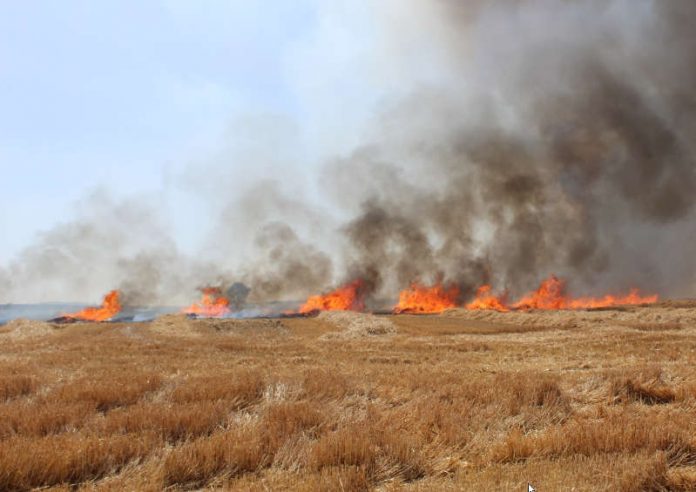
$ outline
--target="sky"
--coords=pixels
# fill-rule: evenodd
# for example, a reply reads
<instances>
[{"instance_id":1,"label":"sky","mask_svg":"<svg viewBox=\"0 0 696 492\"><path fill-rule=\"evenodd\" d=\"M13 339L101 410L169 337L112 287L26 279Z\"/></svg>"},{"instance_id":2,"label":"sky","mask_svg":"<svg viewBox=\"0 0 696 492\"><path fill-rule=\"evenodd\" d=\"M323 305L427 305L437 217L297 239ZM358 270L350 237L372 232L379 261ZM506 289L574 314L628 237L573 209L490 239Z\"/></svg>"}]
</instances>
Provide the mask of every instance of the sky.
<instances>
[{"instance_id":1,"label":"sky","mask_svg":"<svg viewBox=\"0 0 696 492\"><path fill-rule=\"evenodd\" d=\"M11 261L44 231L73 219L95 194L117 199L127 196L147 196L161 212L182 252L195 254L213 223L217 197L241 192L242 187L266 178L298 183L305 195L317 195L316 171L328 160L349 153L362 142L374 112L420 82L427 83L438 77L438 54L431 30L423 29L425 9L404 9L399 0L368 1L276 0L252 2L244 0L159 0L49 1L0 2L0 267Z\"/></svg>"},{"instance_id":2,"label":"sky","mask_svg":"<svg viewBox=\"0 0 696 492\"><path fill-rule=\"evenodd\" d=\"M205 167L205 160L233 144L240 127L260 115L271 115L274 120L297 123L313 116L307 113L305 96L317 91L308 78L298 77L297 52L310 53L302 58L311 62L312 38L322 28L323 16L317 2L303 0L251 2L245 1L42 1L0 2L0 264L5 263L31 242L39 232L73 217L89 193L108 193L115 196L141 193L157 195L173 222L178 242L193 250L195 234L185 234L198 224L195 199L168 184L192 173L191 167Z\"/></svg>"},{"instance_id":3,"label":"sky","mask_svg":"<svg viewBox=\"0 0 696 492\"><path fill-rule=\"evenodd\" d=\"M16 281L26 291L14 292L11 301L78 299L63 292L59 279L51 285L44 272L61 277L55 258L35 269L26 259L61 250L66 231L79 230L80 219L100 220L126 210L155 211L147 236L128 222L127 233L113 226L107 229L130 246L131 257L141 238L171 246L181 258L200 260L235 271L255 258L259 228L270 221L290 223L299 237L326 251L336 251L343 225L358 215L383 163L405 181L436 195L450 180L450 174L430 172L437 159L427 155L430 148L449 150L449 140L464 131L482 132L488 117L505 131L533 139L536 128L525 121L537 97L547 98L546 91L574 81L571 67L588 53L613 66L619 75L641 74L643 63L664 60L661 51L675 51L666 32L658 31L656 41L643 41L655 2L622 0L568 4L551 0L524 2L525 8L511 8L508 2L435 2L428 0L100 0L27 0L0 3L0 275L9 285L26 264L42 282ZM118 280L120 253L113 252L113 272L104 266L102 280L109 289ZM365 159L365 169L355 163L373 149L381 162ZM82 266L87 263L77 248L65 248ZM652 78L631 76L626 79L644 82L649 90ZM80 287L82 272L68 279ZM101 292L103 285L94 285L84 291ZM327 176L339 167L347 175ZM340 185L348 176L354 189ZM254 203L244 201L251 189ZM546 74L536 84L533 74Z\"/></svg>"},{"instance_id":4,"label":"sky","mask_svg":"<svg viewBox=\"0 0 696 492\"><path fill-rule=\"evenodd\" d=\"M29 0L21 2L0 2L0 274L13 302L80 299L120 282L122 254L114 244L97 259L80 258L80 247L93 247L86 238L77 245L66 237L88 224L94 234L98 230L128 246L129 255L139 256L141 243L171 248L181 261L202 261L235 271L257 257L259 230L265 223L291 221L296 235L332 249L341 226L357 209L346 205L339 190L328 189L326 175L333 162L348 160L360 147L383 137L385 108L401 101L414 87L448 79L442 72L440 41L429 27L432 4L415 0L406 7L402 0L263 0L152 0L145 2L130 0ZM38 281L26 278L29 270L38 272ZM192 280L191 288L210 279ZM51 260L33 261L45 253ZM147 223L146 234L137 225Z\"/></svg>"}]
</instances>

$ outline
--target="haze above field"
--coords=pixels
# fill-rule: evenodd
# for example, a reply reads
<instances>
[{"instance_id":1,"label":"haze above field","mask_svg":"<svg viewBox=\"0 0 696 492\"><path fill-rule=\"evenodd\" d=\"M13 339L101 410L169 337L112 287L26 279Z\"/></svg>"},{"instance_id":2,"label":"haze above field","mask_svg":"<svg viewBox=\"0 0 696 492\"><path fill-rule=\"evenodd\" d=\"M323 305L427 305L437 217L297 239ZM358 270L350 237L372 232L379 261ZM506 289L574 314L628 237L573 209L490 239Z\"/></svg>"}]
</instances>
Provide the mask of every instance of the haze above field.
<instances>
[{"instance_id":1,"label":"haze above field","mask_svg":"<svg viewBox=\"0 0 696 492\"><path fill-rule=\"evenodd\" d=\"M0 256L4 263L33 241L37 233L72 218L88 194L96 190L120 197L141 193L154 193L153 202L165 209L178 243L185 247L198 247L198 239L210 225L206 217L207 207L180 185L189 168L203 168L220 151L236 174L248 176L257 165L248 158L234 158L234 147L242 154L255 151L254 132L248 125L276 127L280 139L283 132L296 135L300 119L311 120L308 90L302 85L312 83L313 72L302 73L292 61L308 51L325 15L314 1L253 3L241 1L194 4L186 2L91 2L71 1L54 4L39 2L4 3L0 8L0 107L0 160L3 188L0 198ZM190 207L199 207L200 214L190 214ZM263 168L255 173L268 174Z\"/></svg>"}]
</instances>

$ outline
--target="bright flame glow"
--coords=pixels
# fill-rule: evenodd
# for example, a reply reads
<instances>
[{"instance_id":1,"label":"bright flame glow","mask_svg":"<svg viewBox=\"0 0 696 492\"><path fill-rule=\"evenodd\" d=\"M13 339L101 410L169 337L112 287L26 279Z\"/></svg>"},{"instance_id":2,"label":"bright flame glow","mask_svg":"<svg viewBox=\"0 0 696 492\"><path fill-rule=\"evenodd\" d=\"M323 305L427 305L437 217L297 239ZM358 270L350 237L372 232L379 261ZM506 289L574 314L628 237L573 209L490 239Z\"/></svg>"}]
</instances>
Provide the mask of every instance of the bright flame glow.
<instances>
[{"instance_id":1,"label":"bright flame glow","mask_svg":"<svg viewBox=\"0 0 696 492\"><path fill-rule=\"evenodd\" d=\"M434 285L429 287L419 283L413 282L409 289L400 292L398 304L392 309L396 313L417 313L421 314L432 313L439 313L452 308L456 307L460 292L458 286L452 285L446 288L440 283Z\"/></svg>"},{"instance_id":2,"label":"bright flame glow","mask_svg":"<svg viewBox=\"0 0 696 492\"><path fill-rule=\"evenodd\" d=\"M506 312L510 310L506 305L505 300L492 294L492 287L489 285L482 285L477 291L475 298L465 306L466 309L471 310L494 310L502 312Z\"/></svg>"},{"instance_id":3,"label":"bright flame glow","mask_svg":"<svg viewBox=\"0 0 696 492\"><path fill-rule=\"evenodd\" d=\"M202 289L202 297L200 301L182 310L183 313L195 315L201 317L206 317L210 318L223 317L230 312L229 301L222 293L220 288L216 287L208 287Z\"/></svg>"},{"instance_id":4,"label":"bright flame glow","mask_svg":"<svg viewBox=\"0 0 696 492\"><path fill-rule=\"evenodd\" d=\"M658 295L641 296L637 289L633 289L626 295L615 296L610 294L600 298L587 297L573 298L565 295L565 282L552 275L543 281L537 290L522 297L513 307L524 310L535 309L547 310L552 309L582 309L608 307L622 305L650 304L658 301Z\"/></svg>"},{"instance_id":5,"label":"bright flame glow","mask_svg":"<svg viewBox=\"0 0 696 492\"><path fill-rule=\"evenodd\" d=\"M363 311L365 307L362 292L363 282L358 279L335 290L325 294L310 296L298 311L303 314L307 314L317 311Z\"/></svg>"},{"instance_id":6,"label":"bright flame glow","mask_svg":"<svg viewBox=\"0 0 696 492\"><path fill-rule=\"evenodd\" d=\"M66 318L85 321L105 321L110 319L120 312L121 306L119 297L120 295L117 290L111 290L104 298L101 307L88 307L78 312L62 315Z\"/></svg>"}]
</instances>

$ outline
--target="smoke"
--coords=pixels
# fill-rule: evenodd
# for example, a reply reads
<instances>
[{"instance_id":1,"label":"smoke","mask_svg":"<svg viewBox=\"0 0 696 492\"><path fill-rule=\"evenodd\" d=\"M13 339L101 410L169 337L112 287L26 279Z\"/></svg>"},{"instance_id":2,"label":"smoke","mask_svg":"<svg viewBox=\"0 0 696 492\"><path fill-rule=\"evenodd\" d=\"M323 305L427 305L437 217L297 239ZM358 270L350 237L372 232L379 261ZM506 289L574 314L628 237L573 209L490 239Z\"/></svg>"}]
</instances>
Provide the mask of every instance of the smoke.
<instances>
[{"instance_id":1,"label":"smoke","mask_svg":"<svg viewBox=\"0 0 696 492\"><path fill-rule=\"evenodd\" d=\"M242 279L252 287L253 296L259 300L286 300L288 295L295 299L309 291L316 291L325 287L331 281L331 262L328 256L309 244L302 242L297 235L287 224L273 222L265 225L258 234L255 241L258 257L248 266L248 270Z\"/></svg>"},{"instance_id":2,"label":"smoke","mask_svg":"<svg viewBox=\"0 0 696 492\"><path fill-rule=\"evenodd\" d=\"M349 174L369 176L369 188L354 180L364 191L362 211L345 230L354 264L377 268L381 284L404 285L405 281L437 275L460 284L466 292L489 280L514 292L527 289L553 271L567 277L578 290L624 289L633 285L669 294L684 293L694 285L694 266L683 263L688 242L676 242L676 251L662 251L656 239L671 233L693 238L696 165L693 138L696 97L690 87L696 77L695 33L696 7L692 2L557 2L532 0L521 2L481 2L474 10L459 2L444 2L433 26L448 33L448 83L418 90L383 115L374 139L338 166L351 171L333 171L344 191L350 184ZM403 179L409 170L416 177Z\"/></svg>"},{"instance_id":3,"label":"smoke","mask_svg":"<svg viewBox=\"0 0 696 492\"><path fill-rule=\"evenodd\" d=\"M196 260L182 254L155 212L141 204L88 201L76 221L56 227L0 271L3 295L18 299L90 298L118 285L138 302L151 303L194 295L196 286L242 281L250 287L253 300L298 298L360 276L372 296L391 296L413 280L455 282L465 297L484 282L514 294L530 289L551 272L567 278L573 291L590 294L637 287L667 295L693 295L696 277L690 247L696 237L694 198L696 177L696 4L690 0L605 0L575 1L537 0L460 2L453 0L404 2L382 1L368 9L372 32L341 33L339 44L332 33L345 19L321 6L321 29L304 44L310 54L294 53L291 61L301 79L298 98L306 104L304 137L322 137L315 151L284 150L302 139L302 130L267 130L245 138L252 149L244 159L216 158L206 173L190 172L206 179L205 197L218 222ZM244 191L236 184L244 175L240 161L261 163L273 170ZM293 172L307 158L305 169L316 169L311 156L321 156L321 169L312 181ZM327 62L333 49L345 66ZM356 39L355 53L345 49L346 39ZM346 85L315 90L327 81ZM354 90L375 86L371 93Z\"/></svg>"},{"instance_id":4,"label":"smoke","mask_svg":"<svg viewBox=\"0 0 696 492\"><path fill-rule=\"evenodd\" d=\"M6 267L6 280L0 283L0 294L5 299L27 302L64 300L73 301L99 301L101 295L114 288L123 291L125 303L135 305L182 302L195 292L196 287L220 275L219 269L214 265L188 258L179 252L167 229L162 223L151 200L137 197L126 200L116 200L103 190L98 190L80 202L75 218L39 235L37 241L28 247Z\"/></svg>"},{"instance_id":5,"label":"smoke","mask_svg":"<svg viewBox=\"0 0 696 492\"><path fill-rule=\"evenodd\" d=\"M225 297L229 300L230 304L230 308L234 311L239 311L243 309L246 305L247 299L250 293L250 289L244 284L239 282L235 282L226 290Z\"/></svg>"}]
</instances>

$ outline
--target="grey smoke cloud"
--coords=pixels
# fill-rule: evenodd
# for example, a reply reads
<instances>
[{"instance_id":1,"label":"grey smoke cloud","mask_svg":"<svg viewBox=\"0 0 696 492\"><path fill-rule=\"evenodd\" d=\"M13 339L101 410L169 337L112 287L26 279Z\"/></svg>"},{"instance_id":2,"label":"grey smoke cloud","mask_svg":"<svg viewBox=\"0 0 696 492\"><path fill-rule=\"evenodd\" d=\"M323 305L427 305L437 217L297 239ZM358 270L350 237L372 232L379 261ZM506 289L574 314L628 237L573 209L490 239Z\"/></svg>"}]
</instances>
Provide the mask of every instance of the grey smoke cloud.
<instances>
[{"instance_id":1,"label":"grey smoke cloud","mask_svg":"<svg viewBox=\"0 0 696 492\"><path fill-rule=\"evenodd\" d=\"M9 280L0 284L0 293L3 299L18 302L59 301L98 301L104 293L115 288L121 289L128 304L175 303L182 302L195 292L195 286L222 274L215 266L188 257L180 253L158 215L155 203L141 196L119 201L103 190L97 190L80 202L75 217L39 235L38 239L7 265L5 274Z\"/></svg>"},{"instance_id":2,"label":"grey smoke cloud","mask_svg":"<svg viewBox=\"0 0 696 492\"><path fill-rule=\"evenodd\" d=\"M466 296L484 281L515 294L532 288L551 272L569 278L571 289L590 294L635 286L666 295L694 295L696 269L689 250L696 235L693 191L696 187L696 34L696 4L688 0L551 1L539 0L462 2L443 0L436 2L384 2L374 7L381 35L362 63L385 80L385 93L357 135L335 140L360 142L352 150L335 152L311 181L291 174L303 153L282 151L293 140L274 130L266 147L260 133L244 158L275 168L279 184L262 179L242 190L233 186L241 171L230 172L230 160L217 156L206 171L204 192L217 221L204 251L194 259L182 254L154 213L138 203L90 205L76 220L48 232L0 272L4 293L11 298L90 298L119 285L136 302L151 303L195 297L195 287L244 281L251 289L250 299L259 300L298 298L360 276L373 296L393 296L412 280L457 282ZM340 131L340 113L327 127ZM318 184L323 200L307 191Z\"/></svg>"},{"instance_id":3,"label":"grey smoke cloud","mask_svg":"<svg viewBox=\"0 0 696 492\"><path fill-rule=\"evenodd\" d=\"M688 294L694 280L694 266L670 264L682 251L664 252L655 247L656 238L667 233L688 236L693 234L693 190L696 183L696 160L690 131L694 129L694 94L688 85L696 76L694 53L696 6L691 2L558 2L529 0L521 2L442 3L435 29L446 31L450 58L446 73L463 87L429 87L415 92L384 115L373 139L341 165L360 176L355 182L370 181L363 196L363 211L346 229L353 261L359 265L378 265L380 284L403 285L406 279L428 278L438 274L461 285L467 293L479 283L491 281L515 293L532 287L542 277L553 272L569 277L573 286L581 290L624 289L633 285L670 294ZM410 167L416 178L403 179ZM340 187L350 186L350 180L343 179Z\"/></svg>"}]
</instances>

